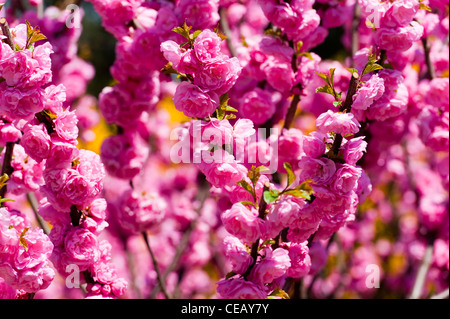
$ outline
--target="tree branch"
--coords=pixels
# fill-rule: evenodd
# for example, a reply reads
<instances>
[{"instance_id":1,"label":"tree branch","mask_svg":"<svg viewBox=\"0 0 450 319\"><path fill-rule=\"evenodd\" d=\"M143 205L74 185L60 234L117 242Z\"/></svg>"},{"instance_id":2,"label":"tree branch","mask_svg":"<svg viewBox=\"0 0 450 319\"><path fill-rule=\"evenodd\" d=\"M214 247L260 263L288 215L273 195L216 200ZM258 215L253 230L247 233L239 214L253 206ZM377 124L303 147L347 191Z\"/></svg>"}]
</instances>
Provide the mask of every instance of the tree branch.
<instances>
[{"instance_id":1,"label":"tree branch","mask_svg":"<svg viewBox=\"0 0 450 319\"><path fill-rule=\"evenodd\" d=\"M151 257L155 272L156 272L159 285L160 288L166 298L167 299L171 299L171 298L166 289L165 282L160 271L160 269L153 251L149 243L148 237L146 232L143 232L142 234Z\"/></svg>"},{"instance_id":2,"label":"tree branch","mask_svg":"<svg viewBox=\"0 0 450 319\"><path fill-rule=\"evenodd\" d=\"M226 37L226 43L232 57L236 57L237 56L237 52L233 44L232 39L232 33L228 23L227 14L226 9L222 8L219 9L220 21L220 26Z\"/></svg>"},{"instance_id":3,"label":"tree branch","mask_svg":"<svg viewBox=\"0 0 450 319\"><path fill-rule=\"evenodd\" d=\"M433 243L434 242L430 241L427 246L424 257L420 266L417 273L412 291L409 297L409 299L419 299L421 296L426 279L428 271L432 261L433 253Z\"/></svg>"}]
</instances>

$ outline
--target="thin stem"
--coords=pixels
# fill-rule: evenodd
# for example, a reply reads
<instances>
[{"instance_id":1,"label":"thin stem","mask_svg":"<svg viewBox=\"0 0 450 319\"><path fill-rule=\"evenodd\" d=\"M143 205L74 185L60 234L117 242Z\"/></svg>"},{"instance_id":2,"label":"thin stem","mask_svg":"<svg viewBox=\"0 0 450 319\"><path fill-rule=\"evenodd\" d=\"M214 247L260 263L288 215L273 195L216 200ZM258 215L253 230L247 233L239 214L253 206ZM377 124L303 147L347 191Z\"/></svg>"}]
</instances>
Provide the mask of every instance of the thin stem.
<instances>
[{"instance_id":1,"label":"thin stem","mask_svg":"<svg viewBox=\"0 0 450 319\"><path fill-rule=\"evenodd\" d=\"M435 78L436 77L435 70L434 66L431 60L430 51L430 47L428 41L426 37L423 37L422 39L422 43L424 50L425 59L427 67L427 69L426 78L430 79L430 80Z\"/></svg>"},{"instance_id":2,"label":"thin stem","mask_svg":"<svg viewBox=\"0 0 450 319\"><path fill-rule=\"evenodd\" d=\"M424 257L417 273L412 291L409 297L409 299L419 299L421 296L428 272L429 269L432 261L433 253L433 244L431 241L427 246Z\"/></svg>"},{"instance_id":3,"label":"thin stem","mask_svg":"<svg viewBox=\"0 0 450 319\"><path fill-rule=\"evenodd\" d=\"M162 276L162 280L165 281L170 273L175 269L178 263L190 241L190 237L196 226L201 214L201 210L203 209L204 204L207 197L208 193L203 187L199 193L200 195L200 203L199 207L197 211L197 218L190 223L189 228L185 231L181 240L177 247L174 257L170 265L167 267ZM154 299L159 291L160 287L156 286L152 292L150 298Z\"/></svg>"},{"instance_id":4,"label":"thin stem","mask_svg":"<svg viewBox=\"0 0 450 319\"><path fill-rule=\"evenodd\" d=\"M14 49L14 42L12 38L12 37L7 20L5 20L7 19L3 17L1 18L0 19L0 27L4 36L6 36L6 37L3 41L10 46L13 51Z\"/></svg>"},{"instance_id":5,"label":"thin stem","mask_svg":"<svg viewBox=\"0 0 450 319\"><path fill-rule=\"evenodd\" d=\"M142 234L151 257L155 272L156 272L159 285L160 288L166 298L167 299L171 299L166 289L165 283L161 274L160 269L153 251L150 245L148 237L146 232L143 232Z\"/></svg>"},{"instance_id":6,"label":"thin stem","mask_svg":"<svg viewBox=\"0 0 450 319\"><path fill-rule=\"evenodd\" d=\"M353 18L352 25L351 49L351 57L352 61L355 54L358 51L359 47L359 34L358 29L360 22L361 9L357 1L354 6Z\"/></svg>"},{"instance_id":7,"label":"thin stem","mask_svg":"<svg viewBox=\"0 0 450 319\"><path fill-rule=\"evenodd\" d=\"M283 131L285 129L289 129L292 123L296 113L298 104L300 101L301 100L300 95L296 94L293 98L289 108L286 114L283 127Z\"/></svg>"},{"instance_id":8,"label":"thin stem","mask_svg":"<svg viewBox=\"0 0 450 319\"><path fill-rule=\"evenodd\" d=\"M237 56L237 52L233 44L232 39L232 33L229 25L228 22L226 9L222 8L219 9L220 21L220 26L226 37L226 43L232 57L236 57Z\"/></svg>"},{"instance_id":9,"label":"thin stem","mask_svg":"<svg viewBox=\"0 0 450 319\"><path fill-rule=\"evenodd\" d=\"M47 235L51 234L50 233L50 229L47 222L40 216L38 212L38 208L39 204L38 203L35 195L33 192L29 192L26 196L27 196L27 200L31 207L34 213L36 219L40 227L44 232Z\"/></svg>"},{"instance_id":10,"label":"thin stem","mask_svg":"<svg viewBox=\"0 0 450 319\"><path fill-rule=\"evenodd\" d=\"M2 176L6 174L9 178L10 177L14 170L11 164L14 148L15 143L13 142L7 142L5 152L4 158L2 166L1 175ZM5 184L0 190L0 198L4 198L7 192L7 185ZM3 207L3 202L2 205Z\"/></svg>"},{"instance_id":11,"label":"thin stem","mask_svg":"<svg viewBox=\"0 0 450 319\"><path fill-rule=\"evenodd\" d=\"M357 91L360 80L360 79L359 75L355 72L356 73L352 73L352 76L350 81L348 90L346 96L346 98L343 104L339 109L340 112L347 112L347 113L351 111L351 107L353 103L353 96L356 92ZM333 144L331 148L332 152L336 155L337 155L341 146L343 140L343 136L340 134L336 134Z\"/></svg>"},{"instance_id":12,"label":"thin stem","mask_svg":"<svg viewBox=\"0 0 450 319\"><path fill-rule=\"evenodd\" d=\"M254 259L253 260L252 264L248 267L246 271L243 275L243 278L247 278L257 261L258 252L259 244L260 239L259 238L252 244L250 256ZM265 200L264 201L264 196L261 196L260 202L258 208L258 217L262 219L266 218L265 217L265 213L267 206L267 204ZM270 186L270 185L269 181L264 184L263 190L263 194L265 193L264 192L269 190Z\"/></svg>"}]
</instances>

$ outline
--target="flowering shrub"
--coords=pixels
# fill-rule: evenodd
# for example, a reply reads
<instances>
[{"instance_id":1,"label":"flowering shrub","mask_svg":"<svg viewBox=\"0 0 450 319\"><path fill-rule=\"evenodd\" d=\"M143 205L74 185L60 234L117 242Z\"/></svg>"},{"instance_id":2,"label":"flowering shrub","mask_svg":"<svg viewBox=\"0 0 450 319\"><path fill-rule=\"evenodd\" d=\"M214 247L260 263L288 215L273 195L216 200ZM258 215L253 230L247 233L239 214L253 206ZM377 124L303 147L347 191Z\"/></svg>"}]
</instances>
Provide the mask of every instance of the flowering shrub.
<instances>
[{"instance_id":1,"label":"flowering shrub","mask_svg":"<svg viewBox=\"0 0 450 319\"><path fill-rule=\"evenodd\" d=\"M0 8L0 168L0 298L200 298L265 299L308 298L413 298L448 297L449 261L449 114L448 3L430 0L360 1L203 0L193 1L89 0L72 13L58 4L44 8L44 1L13 1ZM88 60L99 53L82 45L82 24L72 24L75 12L81 20L86 9L100 15L102 32L110 33L116 48L109 68L111 78L103 84L96 78L102 69ZM97 93L89 84L100 82ZM334 47L337 31L339 46Z\"/></svg>"}]
</instances>

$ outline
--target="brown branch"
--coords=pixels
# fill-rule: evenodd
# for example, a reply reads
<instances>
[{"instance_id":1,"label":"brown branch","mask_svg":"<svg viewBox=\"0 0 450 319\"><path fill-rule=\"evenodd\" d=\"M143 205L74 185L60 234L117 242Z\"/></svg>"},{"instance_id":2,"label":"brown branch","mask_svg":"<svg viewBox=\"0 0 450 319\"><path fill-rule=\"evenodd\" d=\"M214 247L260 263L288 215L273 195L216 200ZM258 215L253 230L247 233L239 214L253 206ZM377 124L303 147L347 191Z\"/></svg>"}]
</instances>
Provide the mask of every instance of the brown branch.
<instances>
[{"instance_id":1,"label":"brown branch","mask_svg":"<svg viewBox=\"0 0 450 319\"><path fill-rule=\"evenodd\" d=\"M2 176L6 174L9 178L10 177L14 170L11 164L12 159L14 150L14 147L15 143L13 142L7 142L2 166L1 175ZM0 198L4 198L7 192L7 185L5 184L0 190ZM3 202L2 205L3 207Z\"/></svg>"},{"instance_id":2,"label":"brown branch","mask_svg":"<svg viewBox=\"0 0 450 319\"><path fill-rule=\"evenodd\" d=\"M14 49L14 42L12 38L12 37L7 20L3 17L1 18L0 19L0 27L3 34L7 38L3 39L3 41L10 46L13 51Z\"/></svg>"},{"instance_id":3,"label":"brown branch","mask_svg":"<svg viewBox=\"0 0 450 319\"><path fill-rule=\"evenodd\" d=\"M427 69L426 78L431 80L435 78L436 77L435 70L434 66L431 60L430 51L430 47L428 41L426 37L423 37L422 39L422 43L424 50L425 60L427 67Z\"/></svg>"},{"instance_id":4,"label":"brown branch","mask_svg":"<svg viewBox=\"0 0 450 319\"><path fill-rule=\"evenodd\" d=\"M40 216L38 212L38 208L39 204L38 203L35 195L33 192L29 192L26 196L27 196L27 200L31 207L34 213L37 222L46 235L50 235L50 229L47 222Z\"/></svg>"},{"instance_id":5,"label":"brown branch","mask_svg":"<svg viewBox=\"0 0 450 319\"><path fill-rule=\"evenodd\" d=\"M253 259L253 260L252 264L248 267L246 271L242 276L243 278L247 278L257 261L258 252L259 244L260 239L258 238L252 245L250 254ZM264 185L263 190L263 194L261 197L258 209L258 217L262 219L266 218L265 217L267 205L266 201L264 199L264 192L269 190L270 186L270 182L266 182Z\"/></svg>"},{"instance_id":6,"label":"brown branch","mask_svg":"<svg viewBox=\"0 0 450 319\"><path fill-rule=\"evenodd\" d=\"M157 279L159 284L159 287L163 293L166 298L167 299L171 299L171 298L166 289L165 282L160 271L160 269L153 251L149 243L148 237L146 232L143 232L142 234L146 244L147 250L149 251L152 261L154 269L157 275Z\"/></svg>"},{"instance_id":7,"label":"brown branch","mask_svg":"<svg viewBox=\"0 0 450 319\"><path fill-rule=\"evenodd\" d=\"M226 9L222 8L219 9L220 21L220 26L226 37L226 43L232 57L236 57L237 56L237 52L233 44L232 39L232 33L229 25L228 22Z\"/></svg>"}]
</instances>

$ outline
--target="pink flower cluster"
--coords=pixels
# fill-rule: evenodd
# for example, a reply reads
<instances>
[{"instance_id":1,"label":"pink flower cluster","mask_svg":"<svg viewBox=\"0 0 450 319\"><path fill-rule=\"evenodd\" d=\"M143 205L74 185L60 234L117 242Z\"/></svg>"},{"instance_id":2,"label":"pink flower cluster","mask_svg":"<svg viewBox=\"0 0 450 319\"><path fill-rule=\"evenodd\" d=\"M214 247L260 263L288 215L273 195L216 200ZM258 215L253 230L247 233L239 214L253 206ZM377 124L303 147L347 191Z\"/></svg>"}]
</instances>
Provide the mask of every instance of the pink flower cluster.
<instances>
[{"instance_id":1,"label":"pink flower cluster","mask_svg":"<svg viewBox=\"0 0 450 319\"><path fill-rule=\"evenodd\" d=\"M237 58L235 57L230 58L221 52L220 46L222 41L216 33L208 29L200 32L193 41L192 48L185 49L173 41L166 41L161 44L161 50L167 60L171 63L173 68L179 72L191 77L193 81L184 81L178 85L173 98L175 106L179 111L183 112L186 116L202 118L212 115L219 105L219 97L228 92L235 83L241 72L241 67Z\"/></svg>"},{"instance_id":2,"label":"pink flower cluster","mask_svg":"<svg viewBox=\"0 0 450 319\"><path fill-rule=\"evenodd\" d=\"M33 294L48 287L55 277L55 272L49 259L52 254L53 249L53 245L49 238L43 233L42 229L32 228L29 220L23 215L17 211L8 211L8 209L1 207L0 212L0 276L4 281L8 285L14 289L23 291L26 293ZM15 290L9 297L14 298L17 296ZM3 293L0 293L0 297L4 297Z\"/></svg>"},{"instance_id":3,"label":"pink flower cluster","mask_svg":"<svg viewBox=\"0 0 450 319\"><path fill-rule=\"evenodd\" d=\"M49 42L35 46L25 47L32 39L30 33L34 29L29 25L20 24L12 30L15 52L2 41L2 70L0 74L7 91L16 92L39 92L42 96L36 100L41 104L38 108L28 103L25 113L17 109L17 105L2 103L1 115L3 119L10 119L12 124L21 134L15 134L16 140L7 140L7 151L2 153L3 166L10 160L12 171L8 188L12 194L19 195L30 192L39 191L44 197L39 208L41 215L53 225L49 238L41 231L28 231L28 227L12 227L18 233L16 240L11 236L11 248L15 241L22 245L9 249L11 254L18 253L17 261L23 260L23 265L11 263L8 271L8 261L3 261L5 271L2 275L10 285L30 293L47 288L54 276L53 270L49 268L49 258L61 274L66 274L66 266L75 265L87 274L86 278L92 278L92 282L106 287L103 295L109 297L118 297L124 293L126 282L116 276L109 276L109 282L97 281L93 275L101 277L96 269L100 267L106 272L112 271L114 266L108 263L111 259L107 249L102 249L109 243L98 241L97 236L106 226L106 202L100 199L105 171L99 155L76 147L78 135L77 118L75 112L64 106L66 97L64 85L48 85L52 75L50 55L52 48ZM5 221L2 231L8 229ZM7 158L8 151L12 152L11 158ZM16 70L11 69L12 64L16 64ZM116 288L107 288L116 284ZM23 269L24 273L18 271Z\"/></svg>"}]
</instances>

